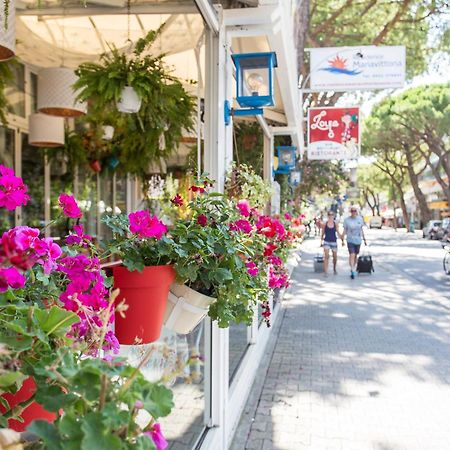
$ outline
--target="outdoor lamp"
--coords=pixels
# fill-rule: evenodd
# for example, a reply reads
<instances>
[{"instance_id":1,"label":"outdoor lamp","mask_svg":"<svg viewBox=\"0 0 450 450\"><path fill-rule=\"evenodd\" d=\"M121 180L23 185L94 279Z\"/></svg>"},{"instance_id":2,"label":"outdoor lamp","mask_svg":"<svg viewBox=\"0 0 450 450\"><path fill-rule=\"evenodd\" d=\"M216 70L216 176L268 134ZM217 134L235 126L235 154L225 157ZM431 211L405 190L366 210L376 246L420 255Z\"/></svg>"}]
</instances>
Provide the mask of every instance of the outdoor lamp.
<instances>
[{"instance_id":1,"label":"outdoor lamp","mask_svg":"<svg viewBox=\"0 0 450 450\"><path fill-rule=\"evenodd\" d=\"M38 84L38 111L52 116L65 117L77 117L87 112L87 103L77 101L77 93L73 88L73 84L77 81L78 77L72 69L61 67L42 69L39 73Z\"/></svg>"},{"instance_id":2,"label":"outdoor lamp","mask_svg":"<svg viewBox=\"0 0 450 450\"><path fill-rule=\"evenodd\" d=\"M28 141L30 145L38 147L58 147L64 145L65 141L64 119L62 118L39 113L29 115L29 130Z\"/></svg>"},{"instance_id":3,"label":"outdoor lamp","mask_svg":"<svg viewBox=\"0 0 450 450\"><path fill-rule=\"evenodd\" d=\"M279 164L278 169L285 170L289 172L293 170L295 166L296 160L296 146L279 146L276 147Z\"/></svg>"},{"instance_id":4,"label":"outdoor lamp","mask_svg":"<svg viewBox=\"0 0 450 450\"><path fill-rule=\"evenodd\" d=\"M278 66L275 52L266 52L264 53L233 54L232 57L236 70L236 98L237 102L243 109L235 109L231 108L229 100L225 101L225 122L227 126L230 122L231 116L263 115L263 107L274 106L273 69Z\"/></svg>"}]
</instances>

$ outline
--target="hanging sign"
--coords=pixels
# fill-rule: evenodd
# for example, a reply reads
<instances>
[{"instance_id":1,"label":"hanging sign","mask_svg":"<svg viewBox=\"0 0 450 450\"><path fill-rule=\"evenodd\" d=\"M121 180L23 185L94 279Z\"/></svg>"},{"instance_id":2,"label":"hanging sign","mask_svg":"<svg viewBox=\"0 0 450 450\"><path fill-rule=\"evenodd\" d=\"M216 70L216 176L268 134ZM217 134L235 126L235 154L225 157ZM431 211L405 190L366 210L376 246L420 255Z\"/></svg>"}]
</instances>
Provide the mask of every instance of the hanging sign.
<instances>
[{"instance_id":1,"label":"hanging sign","mask_svg":"<svg viewBox=\"0 0 450 450\"><path fill-rule=\"evenodd\" d=\"M348 47L318 48L310 49L310 73L310 86L312 90L331 91L365 90L391 88L400 88L404 86L405 78L406 54L404 46L362 46L360 47Z\"/></svg>"},{"instance_id":2,"label":"hanging sign","mask_svg":"<svg viewBox=\"0 0 450 450\"><path fill-rule=\"evenodd\" d=\"M319 107L308 109L308 159L313 160L334 160L353 159L358 158L360 151L359 107L344 108L338 107Z\"/></svg>"}]
</instances>

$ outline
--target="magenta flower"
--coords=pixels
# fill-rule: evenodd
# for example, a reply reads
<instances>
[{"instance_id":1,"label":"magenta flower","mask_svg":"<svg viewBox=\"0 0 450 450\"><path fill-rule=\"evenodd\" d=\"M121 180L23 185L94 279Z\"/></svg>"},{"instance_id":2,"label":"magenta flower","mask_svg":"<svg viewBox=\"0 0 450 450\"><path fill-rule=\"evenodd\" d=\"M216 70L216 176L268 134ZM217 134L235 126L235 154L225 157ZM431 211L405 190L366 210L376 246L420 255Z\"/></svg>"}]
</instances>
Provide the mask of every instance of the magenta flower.
<instances>
[{"instance_id":1,"label":"magenta flower","mask_svg":"<svg viewBox=\"0 0 450 450\"><path fill-rule=\"evenodd\" d=\"M44 269L44 273L48 274L49 273L57 268L57 259L62 255L62 251L58 244L54 243L52 238L44 238L42 239L36 239L34 242L34 248L36 255L40 258L36 261L42 264Z\"/></svg>"},{"instance_id":2,"label":"magenta flower","mask_svg":"<svg viewBox=\"0 0 450 450\"><path fill-rule=\"evenodd\" d=\"M142 210L129 214L130 230L133 234L137 234L140 238L149 238L153 237L159 240L167 231L166 225L155 216L151 216L149 212L145 210Z\"/></svg>"},{"instance_id":3,"label":"magenta flower","mask_svg":"<svg viewBox=\"0 0 450 450\"><path fill-rule=\"evenodd\" d=\"M247 272L253 277L255 277L259 272L259 270L256 265L253 261L250 260L246 262Z\"/></svg>"},{"instance_id":4,"label":"magenta flower","mask_svg":"<svg viewBox=\"0 0 450 450\"><path fill-rule=\"evenodd\" d=\"M197 218L197 223L203 227L206 226L208 221L206 216L204 214L200 214Z\"/></svg>"},{"instance_id":5,"label":"magenta flower","mask_svg":"<svg viewBox=\"0 0 450 450\"><path fill-rule=\"evenodd\" d=\"M240 219L230 224L230 230L235 231L240 231L244 233L249 234L252 232L253 228L251 224L248 220L244 219Z\"/></svg>"},{"instance_id":6,"label":"magenta flower","mask_svg":"<svg viewBox=\"0 0 450 450\"><path fill-rule=\"evenodd\" d=\"M249 202L246 200L241 200L236 204L237 208L240 212L242 216L247 217L249 217L251 212L251 210Z\"/></svg>"},{"instance_id":7,"label":"magenta flower","mask_svg":"<svg viewBox=\"0 0 450 450\"><path fill-rule=\"evenodd\" d=\"M285 213L284 216L286 220L291 220L292 218L292 217L289 213Z\"/></svg>"},{"instance_id":8,"label":"magenta flower","mask_svg":"<svg viewBox=\"0 0 450 450\"><path fill-rule=\"evenodd\" d=\"M111 330L106 333L105 337L105 341L103 346L103 350L107 352L111 352L115 354L119 354L120 346L119 342L113 332Z\"/></svg>"},{"instance_id":9,"label":"magenta flower","mask_svg":"<svg viewBox=\"0 0 450 450\"><path fill-rule=\"evenodd\" d=\"M24 276L14 267L10 267L8 268L0 268L0 292L4 292L10 287L16 289L24 287L26 280L25 276Z\"/></svg>"},{"instance_id":10,"label":"magenta flower","mask_svg":"<svg viewBox=\"0 0 450 450\"><path fill-rule=\"evenodd\" d=\"M80 245L84 247L87 247L90 241L91 243L92 239L93 238L89 235L84 234L84 226L81 224L78 225L74 225L72 229L75 233L76 234L71 234L66 237L66 244L70 246L73 245Z\"/></svg>"},{"instance_id":11,"label":"magenta flower","mask_svg":"<svg viewBox=\"0 0 450 450\"><path fill-rule=\"evenodd\" d=\"M11 229L4 233L3 234L1 239L0 262L4 262L6 260L11 264L23 270L31 269L36 262L38 258L34 251L33 247L36 240L39 240L39 230L25 226L20 226Z\"/></svg>"},{"instance_id":12,"label":"magenta flower","mask_svg":"<svg viewBox=\"0 0 450 450\"><path fill-rule=\"evenodd\" d=\"M63 210L64 215L70 218L81 218L82 214L75 199L72 195L61 193L58 199L59 205Z\"/></svg>"},{"instance_id":13,"label":"magenta flower","mask_svg":"<svg viewBox=\"0 0 450 450\"><path fill-rule=\"evenodd\" d=\"M162 433L160 424L155 422L150 431L143 433L148 436L152 439L154 444L156 448L156 450L164 450L168 447L168 443L164 437Z\"/></svg>"},{"instance_id":14,"label":"magenta flower","mask_svg":"<svg viewBox=\"0 0 450 450\"><path fill-rule=\"evenodd\" d=\"M275 266L282 266L283 264L283 263L280 257L274 255L270 255L268 258L269 263Z\"/></svg>"},{"instance_id":15,"label":"magenta flower","mask_svg":"<svg viewBox=\"0 0 450 450\"><path fill-rule=\"evenodd\" d=\"M289 287L289 282L287 273L283 271L276 271L272 265L269 270L269 279L268 283L270 288L273 289L285 287Z\"/></svg>"},{"instance_id":16,"label":"magenta flower","mask_svg":"<svg viewBox=\"0 0 450 450\"><path fill-rule=\"evenodd\" d=\"M15 177L13 170L2 165L0 165L0 207L3 207L10 211L14 210L19 206L26 205L30 198L28 194L28 188L20 177Z\"/></svg>"}]
</instances>

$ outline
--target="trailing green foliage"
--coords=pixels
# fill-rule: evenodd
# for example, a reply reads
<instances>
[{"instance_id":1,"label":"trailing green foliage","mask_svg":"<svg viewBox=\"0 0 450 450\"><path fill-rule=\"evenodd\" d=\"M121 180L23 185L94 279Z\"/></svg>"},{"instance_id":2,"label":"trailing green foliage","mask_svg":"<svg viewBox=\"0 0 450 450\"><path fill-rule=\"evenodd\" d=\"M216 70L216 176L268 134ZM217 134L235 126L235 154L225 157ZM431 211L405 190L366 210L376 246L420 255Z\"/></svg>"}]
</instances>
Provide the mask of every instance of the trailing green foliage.
<instances>
[{"instance_id":1,"label":"trailing green foliage","mask_svg":"<svg viewBox=\"0 0 450 450\"><path fill-rule=\"evenodd\" d=\"M6 114L7 108L9 104L4 92L9 82L13 81L13 73L10 66L11 61L6 62L0 62L0 121L3 125L7 126Z\"/></svg>"}]
</instances>

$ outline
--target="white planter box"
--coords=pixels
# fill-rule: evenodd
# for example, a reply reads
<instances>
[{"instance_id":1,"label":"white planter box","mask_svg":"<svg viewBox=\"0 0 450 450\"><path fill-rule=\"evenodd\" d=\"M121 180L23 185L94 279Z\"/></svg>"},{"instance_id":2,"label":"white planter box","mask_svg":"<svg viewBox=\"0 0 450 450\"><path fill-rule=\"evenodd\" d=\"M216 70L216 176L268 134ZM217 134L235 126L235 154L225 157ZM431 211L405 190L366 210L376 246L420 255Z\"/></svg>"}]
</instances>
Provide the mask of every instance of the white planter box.
<instances>
[{"instance_id":1,"label":"white planter box","mask_svg":"<svg viewBox=\"0 0 450 450\"><path fill-rule=\"evenodd\" d=\"M122 91L120 100L117 103L117 108L120 112L127 113L137 113L141 106L141 100L136 92L133 87L125 86Z\"/></svg>"},{"instance_id":2,"label":"white planter box","mask_svg":"<svg viewBox=\"0 0 450 450\"><path fill-rule=\"evenodd\" d=\"M209 306L216 301L216 299L202 294L184 285L173 283L171 286L164 318L164 326L179 334L189 334L200 322L207 315Z\"/></svg>"}]
</instances>

